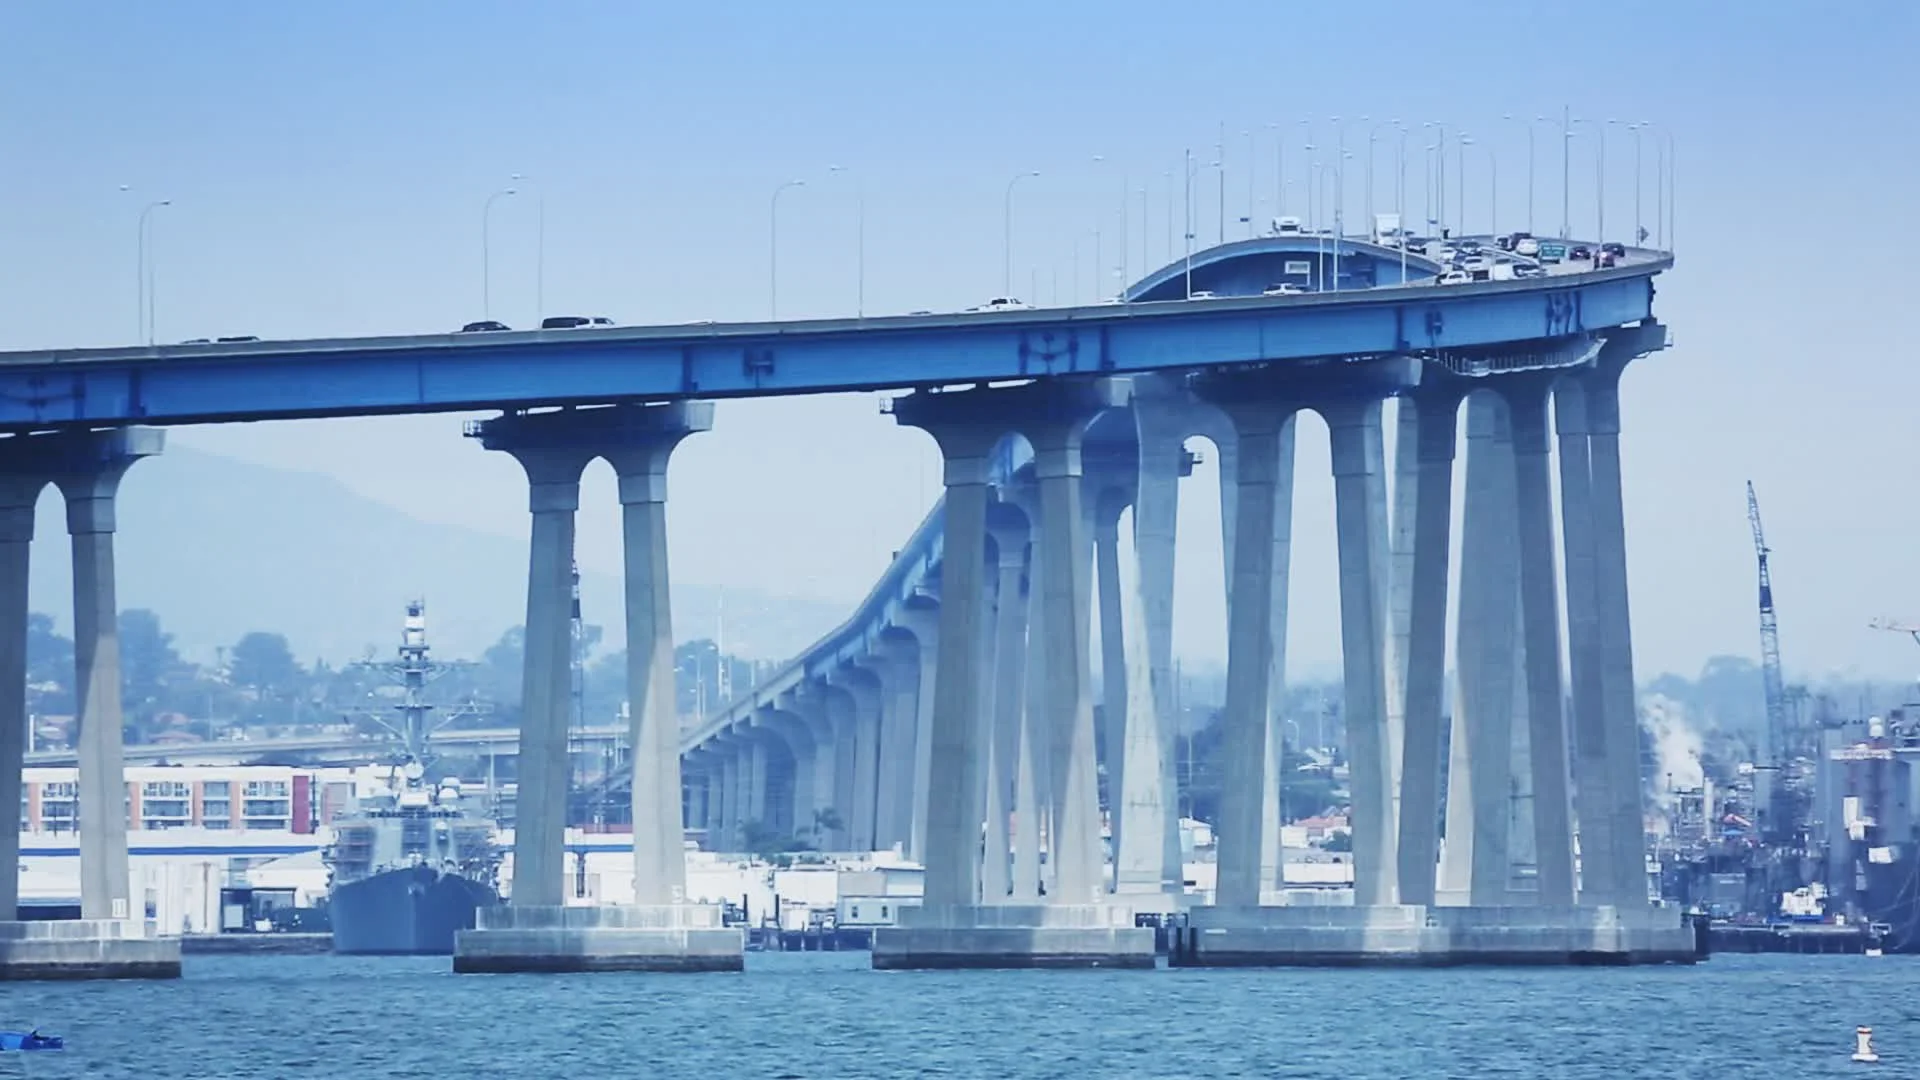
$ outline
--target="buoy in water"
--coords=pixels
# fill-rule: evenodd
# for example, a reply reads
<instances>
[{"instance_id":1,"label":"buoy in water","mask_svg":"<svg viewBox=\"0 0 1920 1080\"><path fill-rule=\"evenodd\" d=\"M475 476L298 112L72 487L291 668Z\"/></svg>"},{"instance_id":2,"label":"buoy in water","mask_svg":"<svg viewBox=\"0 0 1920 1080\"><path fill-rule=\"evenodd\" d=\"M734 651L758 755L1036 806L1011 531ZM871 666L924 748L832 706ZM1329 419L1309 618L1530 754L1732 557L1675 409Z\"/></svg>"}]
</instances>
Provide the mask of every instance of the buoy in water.
<instances>
[{"instance_id":1,"label":"buoy in water","mask_svg":"<svg viewBox=\"0 0 1920 1080\"><path fill-rule=\"evenodd\" d=\"M1856 1027L1856 1051L1851 1055L1851 1060L1858 1063L1876 1063L1880 1060L1872 1045L1872 1028L1864 1026Z\"/></svg>"}]
</instances>

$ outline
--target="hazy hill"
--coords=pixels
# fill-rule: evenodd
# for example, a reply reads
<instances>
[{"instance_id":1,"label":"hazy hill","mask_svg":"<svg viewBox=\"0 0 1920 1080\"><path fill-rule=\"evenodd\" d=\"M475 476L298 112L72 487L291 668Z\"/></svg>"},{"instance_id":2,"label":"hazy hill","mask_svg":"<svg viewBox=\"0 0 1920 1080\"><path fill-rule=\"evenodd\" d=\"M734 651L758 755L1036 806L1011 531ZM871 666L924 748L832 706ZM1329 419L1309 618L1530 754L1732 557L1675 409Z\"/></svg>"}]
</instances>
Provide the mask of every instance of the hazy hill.
<instances>
[{"instance_id":1,"label":"hazy hill","mask_svg":"<svg viewBox=\"0 0 1920 1080\"><path fill-rule=\"evenodd\" d=\"M384 653L395 643L404 602L415 595L426 597L437 654L471 658L524 618L527 542L422 520L358 495L326 475L264 467L175 445L130 473L121 495L116 551L120 608L153 608L190 658L204 659L256 628L285 633L301 659L352 660L374 645ZM729 589L724 591L727 652L752 659L785 659L848 615L842 606ZM51 491L40 501L31 588L33 609L52 613L63 629L71 629L70 556L61 501ZM674 583L676 633L682 640L712 635L723 590L715 586ZM606 648L624 647L618 577L586 573L581 583L586 620L604 625Z\"/></svg>"}]
</instances>

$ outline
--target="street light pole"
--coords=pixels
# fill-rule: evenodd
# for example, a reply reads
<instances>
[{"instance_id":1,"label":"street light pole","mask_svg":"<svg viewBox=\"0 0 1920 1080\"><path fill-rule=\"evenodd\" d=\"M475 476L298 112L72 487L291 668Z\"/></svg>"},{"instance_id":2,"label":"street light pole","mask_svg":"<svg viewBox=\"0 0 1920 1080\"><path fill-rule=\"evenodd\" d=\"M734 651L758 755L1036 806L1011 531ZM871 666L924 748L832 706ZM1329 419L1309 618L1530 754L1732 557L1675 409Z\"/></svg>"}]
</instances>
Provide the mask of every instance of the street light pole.
<instances>
[{"instance_id":1,"label":"street light pole","mask_svg":"<svg viewBox=\"0 0 1920 1080\"><path fill-rule=\"evenodd\" d=\"M786 190L806 185L802 179L793 179L785 182L777 186L770 199L770 284L769 321L777 321L777 213L780 195Z\"/></svg>"},{"instance_id":2,"label":"street light pole","mask_svg":"<svg viewBox=\"0 0 1920 1080\"><path fill-rule=\"evenodd\" d=\"M517 195L517 188L507 188L493 193L484 201L483 208L482 238L483 242L483 298L482 311L483 319L490 319L490 223L493 204L500 198Z\"/></svg>"},{"instance_id":3,"label":"street light pole","mask_svg":"<svg viewBox=\"0 0 1920 1080\"><path fill-rule=\"evenodd\" d=\"M1507 113L1503 119L1521 124L1525 128L1527 137L1527 204L1526 229L1530 235L1535 227L1535 129L1534 125Z\"/></svg>"},{"instance_id":4,"label":"street light pole","mask_svg":"<svg viewBox=\"0 0 1920 1080\"><path fill-rule=\"evenodd\" d=\"M1596 153L1595 157L1596 177L1596 234L1593 240L1603 243L1605 236L1605 194L1604 190L1605 168L1605 141L1606 125L1617 121L1609 120L1604 122L1585 118L1570 118L1570 124L1585 124L1592 128L1596 138Z\"/></svg>"},{"instance_id":5,"label":"street light pole","mask_svg":"<svg viewBox=\"0 0 1920 1080\"><path fill-rule=\"evenodd\" d=\"M1382 127L1402 128L1401 121L1396 119L1374 123L1369 129L1367 150L1365 214L1370 227L1374 219L1374 196L1375 192L1374 169L1375 145L1378 132Z\"/></svg>"},{"instance_id":6,"label":"street light pole","mask_svg":"<svg viewBox=\"0 0 1920 1080\"><path fill-rule=\"evenodd\" d=\"M1632 134L1634 143L1634 172L1635 178L1634 195L1635 229L1633 235L1633 244L1636 248L1643 243L1642 206L1642 148L1641 131L1644 123L1627 124L1628 131Z\"/></svg>"},{"instance_id":7,"label":"street light pole","mask_svg":"<svg viewBox=\"0 0 1920 1080\"><path fill-rule=\"evenodd\" d=\"M151 277L151 264L148 257L148 241L149 217L154 209L171 205L171 200L156 200L148 203L143 207L139 220L137 232L137 274L139 289L139 303L140 333L149 346L154 344L152 312L153 292Z\"/></svg>"},{"instance_id":8,"label":"street light pole","mask_svg":"<svg viewBox=\"0 0 1920 1080\"><path fill-rule=\"evenodd\" d=\"M1257 164L1258 158L1254 135L1250 129L1241 133L1246 137L1249 150L1248 165L1248 196L1246 221L1248 240L1255 236Z\"/></svg>"},{"instance_id":9,"label":"street light pole","mask_svg":"<svg viewBox=\"0 0 1920 1080\"><path fill-rule=\"evenodd\" d=\"M856 275L857 281L856 318L864 318L864 185L861 177L847 166L835 165L829 167L829 173L845 173L853 177L856 189Z\"/></svg>"},{"instance_id":10,"label":"street light pole","mask_svg":"<svg viewBox=\"0 0 1920 1080\"><path fill-rule=\"evenodd\" d=\"M1563 221L1559 237L1563 240L1570 239L1570 145L1573 135L1570 114L1570 107L1563 106L1563 115L1558 123L1562 141ZM1538 118L1539 122L1554 123L1550 118L1543 116Z\"/></svg>"},{"instance_id":11,"label":"street light pole","mask_svg":"<svg viewBox=\"0 0 1920 1080\"><path fill-rule=\"evenodd\" d=\"M1184 234L1183 241L1185 265L1184 269L1185 287L1185 299L1191 300L1192 288L1192 275L1193 217L1192 190L1194 169L1192 153L1189 148L1185 153L1184 167L1185 179L1185 192L1183 216Z\"/></svg>"},{"instance_id":12,"label":"street light pole","mask_svg":"<svg viewBox=\"0 0 1920 1080\"><path fill-rule=\"evenodd\" d=\"M1492 145L1479 143L1468 137L1462 136L1461 140L1463 159L1465 146L1470 145L1478 146L1486 151L1490 175L1489 230L1490 235L1498 236L1497 219L1497 158ZM1463 193L1466 185L1464 170L1462 170L1460 179Z\"/></svg>"},{"instance_id":13,"label":"street light pole","mask_svg":"<svg viewBox=\"0 0 1920 1080\"><path fill-rule=\"evenodd\" d=\"M1005 265L1004 269L1003 296L1011 298L1011 285L1012 263L1011 253L1012 233L1012 200L1014 188L1021 179L1040 176L1038 171L1028 171L1017 174L1011 178L1006 188L1004 207L1004 251Z\"/></svg>"},{"instance_id":14,"label":"street light pole","mask_svg":"<svg viewBox=\"0 0 1920 1080\"><path fill-rule=\"evenodd\" d=\"M536 190L536 323L544 319L544 186ZM510 180L523 187L528 179L524 174L513 174Z\"/></svg>"}]
</instances>

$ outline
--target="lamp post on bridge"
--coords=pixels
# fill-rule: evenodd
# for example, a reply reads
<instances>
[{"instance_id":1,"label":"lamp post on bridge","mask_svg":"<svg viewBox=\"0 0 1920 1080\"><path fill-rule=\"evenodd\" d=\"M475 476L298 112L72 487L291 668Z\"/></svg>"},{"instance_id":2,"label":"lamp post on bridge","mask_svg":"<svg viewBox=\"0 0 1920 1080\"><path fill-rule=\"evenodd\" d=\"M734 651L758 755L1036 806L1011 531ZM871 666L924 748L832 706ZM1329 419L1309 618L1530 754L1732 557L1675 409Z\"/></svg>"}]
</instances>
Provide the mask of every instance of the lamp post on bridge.
<instances>
[{"instance_id":1,"label":"lamp post on bridge","mask_svg":"<svg viewBox=\"0 0 1920 1080\"><path fill-rule=\"evenodd\" d=\"M1527 140L1527 204L1526 229L1529 234L1533 232L1535 224L1535 165L1536 161L1535 146L1535 124L1510 114L1505 114L1502 118L1507 121L1518 123L1525 129Z\"/></svg>"},{"instance_id":2,"label":"lamp post on bridge","mask_svg":"<svg viewBox=\"0 0 1920 1080\"><path fill-rule=\"evenodd\" d=\"M1445 221L1445 172L1444 152L1446 144L1446 128L1444 123L1436 121L1423 122L1423 127L1432 128L1436 133L1436 141L1437 147L1432 180L1433 184L1434 222L1436 229L1444 236L1446 232Z\"/></svg>"},{"instance_id":3,"label":"lamp post on bridge","mask_svg":"<svg viewBox=\"0 0 1920 1080\"><path fill-rule=\"evenodd\" d=\"M845 165L834 165L829 167L829 173L845 173L853 177L856 190L856 271L857 283L856 318L864 318L864 185L859 175Z\"/></svg>"},{"instance_id":4,"label":"lamp post on bridge","mask_svg":"<svg viewBox=\"0 0 1920 1080\"><path fill-rule=\"evenodd\" d=\"M1675 147L1672 131L1650 121L1639 121L1639 127L1653 129L1655 137L1656 161L1656 207L1655 242L1660 250L1672 250L1668 245L1671 228L1673 160ZM1665 134L1664 140L1658 136Z\"/></svg>"},{"instance_id":5,"label":"lamp post on bridge","mask_svg":"<svg viewBox=\"0 0 1920 1080\"><path fill-rule=\"evenodd\" d=\"M1336 261L1338 257L1338 241L1344 225L1344 199L1345 193L1344 170L1344 161L1350 156L1345 147L1345 132L1350 123L1369 123L1369 117L1364 115L1344 120L1336 115L1329 120L1336 125L1337 132L1335 164L1337 183L1333 210L1336 230L1335 237Z\"/></svg>"},{"instance_id":6,"label":"lamp post on bridge","mask_svg":"<svg viewBox=\"0 0 1920 1080\"><path fill-rule=\"evenodd\" d=\"M1570 146L1573 135L1571 126L1572 122L1567 109L1563 106L1563 117L1557 121L1545 116L1538 117L1536 122L1557 124L1561 136L1563 193L1562 198L1563 220L1559 236L1561 240L1570 239Z\"/></svg>"},{"instance_id":7,"label":"lamp post on bridge","mask_svg":"<svg viewBox=\"0 0 1920 1080\"><path fill-rule=\"evenodd\" d=\"M171 200L152 200L144 206L139 218L137 233L137 271L139 302L140 333L149 347L154 344L152 305L153 298L152 271L148 250L149 220L154 209L171 206Z\"/></svg>"},{"instance_id":8,"label":"lamp post on bridge","mask_svg":"<svg viewBox=\"0 0 1920 1080\"><path fill-rule=\"evenodd\" d=\"M1633 135L1634 151L1634 220L1633 245L1637 247L1643 243L1645 231L1642 224L1642 148L1641 131L1645 122L1626 124L1627 130Z\"/></svg>"},{"instance_id":9,"label":"lamp post on bridge","mask_svg":"<svg viewBox=\"0 0 1920 1080\"><path fill-rule=\"evenodd\" d=\"M495 202L500 198L514 196L518 193L516 188L507 188L490 194L483 204L482 225L483 255L483 298L482 311L483 319L490 319L490 233L491 211Z\"/></svg>"},{"instance_id":10,"label":"lamp post on bridge","mask_svg":"<svg viewBox=\"0 0 1920 1080\"><path fill-rule=\"evenodd\" d=\"M777 321L777 214L780 195L788 189L804 186L806 182L800 178L784 182L775 188L770 200L770 270L769 321Z\"/></svg>"},{"instance_id":11,"label":"lamp post on bridge","mask_svg":"<svg viewBox=\"0 0 1920 1080\"><path fill-rule=\"evenodd\" d=\"M544 187L535 190L536 201L536 324L544 319ZM516 173L509 177L518 187L524 187L529 179L526 175Z\"/></svg>"},{"instance_id":12,"label":"lamp post on bridge","mask_svg":"<svg viewBox=\"0 0 1920 1080\"><path fill-rule=\"evenodd\" d=\"M1491 144L1481 143L1463 134L1461 138L1462 154L1462 168L1460 174L1460 182L1464 198L1464 192L1466 185L1464 169L1465 146L1478 146L1486 152L1490 175L1489 230L1490 235L1498 236L1497 219L1497 158ZM1462 220L1464 229L1464 211Z\"/></svg>"},{"instance_id":13,"label":"lamp post on bridge","mask_svg":"<svg viewBox=\"0 0 1920 1080\"><path fill-rule=\"evenodd\" d=\"M1365 214L1367 222L1370 228L1375 219L1374 210L1374 195L1375 191L1374 170L1375 145L1379 130L1383 127L1391 127L1405 132L1401 122L1397 118L1372 124L1369 128L1367 145Z\"/></svg>"},{"instance_id":14,"label":"lamp post on bridge","mask_svg":"<svg viewBox=\"0 0 1920 1080\"><path fill-rule=\"evenodd\" d=\"M1592 128L1596 138L1595 170L1596 184L1596 234L1594 239L1597 243L1604 242L1605 234L1605 135L1607 126L1619 122L1612 119L1602 121L1585 118L1569 118L1569 134L1572 134L1571 125L1584 124Z\"/></svg>"},{"instance_id":15,"label":"lamp post on bridge","mask_svg":"<svg viewBox=\"0 0 1920 1080\"><path fill-rule=\"evenodd\" d=\"M1019 173L1012 177L1006 186L1004 204L1004 263L1003 297L1012 298L1011 280L1012 270L1011 246L1012 242L1012 213L1014 188L1020 180L1039 176L1037 169Z\"/></svg>"}]
</instances>

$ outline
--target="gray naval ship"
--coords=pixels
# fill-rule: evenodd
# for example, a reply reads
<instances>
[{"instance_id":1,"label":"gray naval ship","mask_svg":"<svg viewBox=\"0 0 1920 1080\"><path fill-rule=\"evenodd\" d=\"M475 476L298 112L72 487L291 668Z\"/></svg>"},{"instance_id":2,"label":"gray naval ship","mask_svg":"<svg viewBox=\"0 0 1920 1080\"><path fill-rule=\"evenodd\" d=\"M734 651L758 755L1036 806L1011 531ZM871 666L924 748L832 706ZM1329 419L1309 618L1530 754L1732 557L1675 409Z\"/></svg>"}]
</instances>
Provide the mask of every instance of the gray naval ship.
<instances>
[{"instance_id":1,"label":"gray naval ship","mask_svg":"<svg viewBox=\"0 0 1920 1080\"><path fill-rule=\"evenodd\" d=\"M455 778L435 785L426 781L428 718L434 709L422 699L425 685L438 668L428 660L423 601L409 603L397 662L384 667L400 679L399 725L388 725L399 737L401 749L393 763L385 790L358 800L350 815L335 824L335 840L326 854L331 876L329 905L335 952L345 954L452 954L456 931L474 927L477 909L499 903L496 884L501 857L494 823L468 805Z\"/></svg>"}]
</instances>

